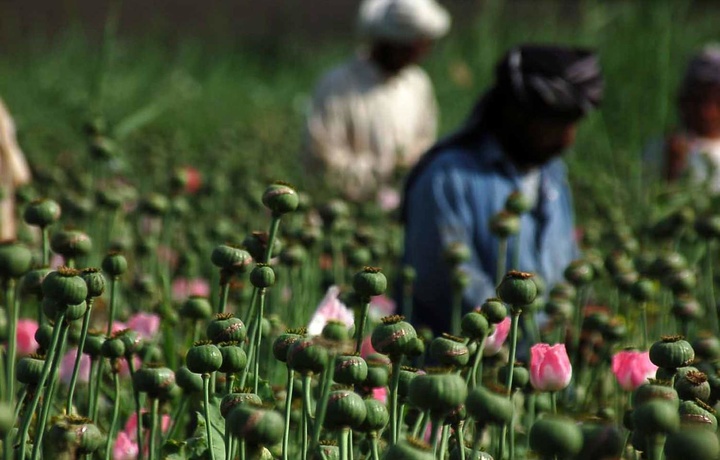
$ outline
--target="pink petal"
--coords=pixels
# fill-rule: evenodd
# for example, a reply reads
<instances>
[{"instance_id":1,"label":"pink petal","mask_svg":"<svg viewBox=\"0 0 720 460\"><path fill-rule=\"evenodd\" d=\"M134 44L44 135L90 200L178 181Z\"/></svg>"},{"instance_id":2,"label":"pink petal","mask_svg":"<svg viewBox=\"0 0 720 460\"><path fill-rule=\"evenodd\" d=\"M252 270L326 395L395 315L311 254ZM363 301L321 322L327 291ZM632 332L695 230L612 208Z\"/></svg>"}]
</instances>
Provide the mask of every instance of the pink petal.
<instances>
[{"instance_id":1,"label":"pink petal","mask_svg":"<svg viewBox=\"0 0 720 460\"><path fill-rule=\"evenodd\" d=\"M18 356L23 356L31 354L37 351L38 345L34 338L34 336L38 328L38 324L36 321L28 319L19 319L17 324L16 343L17 348L16 349Z\"/></svg>"},{"instance_id":2,"label":"pink petal","mask_svg":"<svg viewBox=\"0 0 720 460\"><path fill-rule=\"evenodd\" d=\"M152 340L158 332L161 320L159 315L151 313L145 313L141 312L134 315L127 320L127 327L139 333L142 338L146 340Z\"/></svg>"},{"instance_id":3,"label":"pink petal","mask_svg":"<svg viewBox=\"0 0 720 460\"><path fill-rule=\"evenodd\" d=\"M73 348L66 353L61 362L60 367L60 379L64 384L69 385L71 380L77 355L78 348ZM80 361L80 368L79 366L77 381L83 383L87 383L89 380L91 364L90 356L86 354L82 354Z\"/></svg>"},{"instance_id":4,"label":"pink petal","mask_svg":"<svg viewBox=\"0 0 720 460\"><path fill-rule=\"evenodd\" d=\"M123 431L119 433L113 448L113 460L134 460L137 458L139 451L138 445L130 439L127 433Z\"/></svg>"}]
</instances>

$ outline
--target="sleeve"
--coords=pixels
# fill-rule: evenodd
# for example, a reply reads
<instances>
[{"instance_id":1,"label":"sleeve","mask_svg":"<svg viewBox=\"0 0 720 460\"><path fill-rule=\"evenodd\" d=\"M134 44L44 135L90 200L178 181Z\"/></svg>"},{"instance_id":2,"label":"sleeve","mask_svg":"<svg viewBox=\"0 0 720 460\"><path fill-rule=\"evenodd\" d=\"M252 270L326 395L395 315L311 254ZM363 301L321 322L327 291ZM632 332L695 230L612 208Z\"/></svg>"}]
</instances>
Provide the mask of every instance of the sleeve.
<instances>
[{"instance_id":1,"label":"sleeve","mask_svg":"<svg viewBox=\"0 0 720 460\"><path fill-rule=\"evenodd\" d=\"M12 185L17 186L28 183L31 178L30 169L26 161L25 157L16 140L16 132L14 123L4 104L0 100L0 153L3 157L2 165L8 168L9 175L12 179Z\"/></svg>"},{"instance_id":2,"label":"sleeve","mask_svg":"<svg viewBox=\"0 0 720 460\"><path fill-rule=\"evenodd\" d=\"M322 173L325 179L330 181L333 186L338 187L353 199L366 190L374 188L375 184L373 169L374 160L372 152L366 149L357 149L353 139L363 134L355 132L357 123L354 119L352 94L337 94L338 88L332 82L325 80L316 90L306 122L306 142L304 163L308 174Z\"/></svg>"}]
</instances>

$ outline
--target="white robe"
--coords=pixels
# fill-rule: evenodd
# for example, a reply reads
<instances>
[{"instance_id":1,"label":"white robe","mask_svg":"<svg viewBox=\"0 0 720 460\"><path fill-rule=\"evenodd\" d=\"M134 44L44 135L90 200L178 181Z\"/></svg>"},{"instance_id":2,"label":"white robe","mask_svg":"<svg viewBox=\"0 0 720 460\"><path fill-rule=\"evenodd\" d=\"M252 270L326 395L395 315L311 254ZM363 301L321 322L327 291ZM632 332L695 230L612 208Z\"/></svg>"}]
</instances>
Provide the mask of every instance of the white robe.
<instances>
[{"instance_id":1,"label":"white robe","mask_svg":"<svg viewBox=\"0 0 720 460\"><path fill-rule=\"evenodd\" d=\"M23 154L17 143L14 123L8 111L0 99L0 240L15 239L17 228L14 196L16 187L29 182L31 178L30 170Z\"/></svg>"}]
</instances>

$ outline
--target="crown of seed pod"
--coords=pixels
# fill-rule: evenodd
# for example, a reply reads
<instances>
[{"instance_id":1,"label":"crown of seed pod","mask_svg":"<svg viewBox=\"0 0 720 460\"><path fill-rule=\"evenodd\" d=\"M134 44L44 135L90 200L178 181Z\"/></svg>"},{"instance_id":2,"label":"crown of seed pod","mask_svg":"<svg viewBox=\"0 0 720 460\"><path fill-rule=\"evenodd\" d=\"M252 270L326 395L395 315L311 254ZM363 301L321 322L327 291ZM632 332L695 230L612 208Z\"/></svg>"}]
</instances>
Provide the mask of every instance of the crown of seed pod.
<instances>
[{"instance_id":1,"label":"crown of seed pod","mask_svg":"<svg viewBox=\"0 0 720 460\"><path fill-rule=\"evenodd\" d=\"M463 338L457 337L448 334L444 334L436 338L431 342L430 349L430 354L441 366L448 366L461 367L466 365L469 360L469 353L468 348L465 344Z\"/></svg>"},{"instance_id":2,"label":"crown of seed pod","mask_svg":"<svg viewBox=\"0 0 720 460\"><path fill-rule=\"evenodd\" d=\"M192 372L185 366L181 366L175 373L175 378L177 386L181 388L183 392L189 395L202 392L203 390L203 382L202 377L198 374Z\"/></svg>"},{"instance_id":3,"label":"crown of seed pod","mask_svg":"<svg viewBox=\"0 0 720 460\"><path fill-rule=\"evenodd\" d=\"M318 445L313 453L312 460L340 460L339 447L335 441L327 440L320 440Z\"/></svg>"},{"instance_id":4,"label":"crown of seed pod","mask_svg":"<svg viewBox=\"0 0 720 460\"><path fill-rule=\"evenodd\" d=\"M481 314L479 310L475 310L464 315L461 321L461 328L462 334L472 340L482 341L488 334L490 329L490 324L485 315Z\"/></svg>"},{"instance_id":5,"label":"crown of seed pod","mask_svg":"<svg viewBox=\"0 0 720 460\"><path fill-rule=\"evenodd\" d=\"M253 259L249 252L245 250L235 246L227 244L223 244L215 247L212 252L211 256L211 260L214 265L221 269L228 270L234 273L242 273L246 271Z\"/></svg>"},{"instance_id":6,"label":"crown of seed pod","mask_svg":"<svg viewBox=\"0 0 720 460\"><path fill-rule=\"evenodd\" d=\"M299 198L297 193L294 188L287 183L279 181L277 181L267 187L262 196L262 202L267 208L271 210L274 215L280 215L295 211L299 204Z\"/></svg>"},{"instance_id":7,"label":"crown of seed pod","mask_svg":"<svg viewBox=\"0 0 720 460\"><path fill-rule=\"evenodd\" d=\"M192 296L183 302L180 311L180 315L184 318L196 321L206 320L212 316L212 306L206 297L198 296Z\"/></svg>"},{"instance_id":8,"label":"crown of seed pod","mask_svg":"<svg viewBox=\"0 0 720 460\"><path fill-rule=\"evenodd\" d=\"M508 238L509 236L517 234L520 228L520 219L518 215L514 213L503 210L492 216L489 224L489 228L492 234L500 238Z\"/></svg>"},{"instance_id":9,"label":"crown of seed pod","mask_svg":"<svg viewBox=\"0 0 720 460\"><path fill-rule=\"evenodd\" d=\"M504 277L497 289L498 297L505 303L515 307L520 307L532 303L537 295L537 287L533 279L534 274L515 271L514 270L507 273Z\"/></svg>"},{"instance_id":10,"label":"crown of seed pod","mask_svg":"<svg viewBox=\"0 0 720 460\"><path fill-rule=\"evenodd\" d=\"M245 441L249 446L272 445L279 443L282 439L284 428L284 420L282 416L276 412L271 410L265 410L258 407L246 404L241 404L234 407L227 417L227 426L230 430L232 435Z\"/></svg>"},{"instance_id":11,"label":"crown of seed pod","mask_svg":"<svg viewBox=\"0 0 720 460\"><path fill-rule=\"evenodd\" d=\"M133 377L133 384L136 391L140 392L147 393L148 397L154 399L166 399L176 387L176 379L175 374L171 369L164 367L145 366L137 370Z\"/></svg>"},{"instance_id":12,"label":"crown of seed pod","mask_svg":"<svg viewBox=\"0 0 720 460\"><path fill-rule=\"evenodd\" d=\"M48 273L42 281L42 289L43 295L47 298L51 298L56 301L70 305L79 304L87 299L88 289L86 282L79 276L80 272L74 269L66 267L60 267L58 270Z\"/></svg>"},{"instance_id":13,"label":"crown of seed pod","mask_svg":"<svg viewBox=\"0 0 720 460\"><path fill-rule=\"evenodd\" d=\"M209 342L196 342L188 351L186 355L186 364L189 370L197 374L208 374L216 371L222 366L222 354L217 346Z\"/></svg>"},{"instance_id":14,"label":"crown of seed pod","mask_svg":"<svg viewBox=\"0 0 720 460\"><path fill-rule=\"evenodd\" d=\"M406 353L406 349L409 342L413 339L417 337L416 331L412 325L404 321L402 316L397 315L382 318L382 323L375 327L371 336L371 343L374 349L380 353L388 355L393 359Z\"/></svg>"},{"instance_id":15,"label":"crown of seed pod","mask_svg":"<svg viewBox=\"0 0 720 460\"><path fill-rule=\"evenodd\" d=\"M229 342L241 342L245 340L247 333L246 327L240 319L235 317L230 313L217 314L213 320L209 322L206 331L207 338L214 343Z\"/></svg>"},{"instance_id":16,"label":"crown of seed pod","mask_svg":"<svg viewBox=\"0 0 720 460\"><path fill-rule=\"evenodd\" d=\"M695 401L683 401L680 405L678 412L680 416L680 421L682 426L686 426L707 427L711 432L716 432L718 424L714 409L713 409L702 401L697 400Z\"/></svg>"},{"instance_id":17,"label":"crown of seed pod","mask_svg":"<svg viewBox=\"0 0 720 460\"><path fill-rule=\"evenodd\" d=\"M355 355L338 355L335 360L334 380L338 383L346 385L359 385L367 378L368 372L368 365L362 357Z\"/></svg>"},{"instance_id":18,"label":"crown of seed pod","mask_svg":"<svg viewBox=\"0 0 720 460\"><path fill-rule=\"evenodd\" d=\"M716 435L708 430L696 429L682 429L668 436L664 446L664 452L667 460L684 460L691 458L694 460L714 460L720 457L720 444Z\"/></svg>"},{"instance_id":19,"label":"crown of seed pod","mask_svg":"<svg viewBox=\"0 0 720 460\"><path fill-rule=\"evenodd\" d=\"M313 373L318 373L322 372L326 364L328 351L315 340L311 338L300 338L289 346L286 359L287 365L292 369L302 374Z\"/></svg>"},{"instance_id":20,"label":"crown of seed pod","mask_svg":"<svg viewBox=\"0 0 720 460\"><path fill-rule=\"evenodd\" d=\"M220 343L219 347L222 357L222 363L219 369L219 371L226 373L235 373L244 370L248 362L247 356L244 350L239 346L237 342L227 342L225 343Z\"/></svg>"},{"instance_id":21,"label":"crown of seed pod","mask_svg":"<svg viewBox=\"0 0 720 460\"><path fill-rule=\"evenodd\" d=\"M254 287L262 289L270 287L274 285L275 281L275 273L271 266L267 264L258 263L253 269L250 274L250 281Z\"/></svg>"},{"instance_id":22,"label":"crown of seed pod","mask_svg":"<svg viewBox=\"0 0 720 460\"><path fill-rule=\"evenodd\" d=\"M16 379L21 383L31 386L36 386L42 375L43 368L45 364L45 357L37 354L30 354L32 355L22 357L17 363L16 374Z\"/></svg>"},{"instance_id":23,"label":"crown of seed pod","mask_svg":"<svg viewBox=\"0 0 720 460\"><path fill-rule=\"evenodd\" d=\"M528 212L532 209L532 204L528 197L520 191L516 190L511 193L506 199L504 208L508 211L517 214L522 214Z\"/></svg>"},{"instance_id":24,"label":"crown of seed pod","mask_svg":"<svg viewBox=\"0 0 720 460\"><path fill-rule=\"evenodd\" d=\"M89 419L72 415L64 415L56 419L48 431L43 441L44 455L47 458L65 458L62 454L76 458L78 456L91 454L98 450L103 445L105 438L96 425Z\"/></svg>"},{"instance_id":25,"label":"crown of seed pod","mask_svg":"<svg viewBox=\"0 0 720 460\"><path fill-rule=\"evenodd\" d=\"M48 267L44 267L28 271L22 278L20 286L21 293L38 296L42 296L42 282L44 279L52 270Z\"/></svg>"},{"instance_id":26,"label":"crown of seed pod","mask_svg":"<svg viewBox=\"0 0 720 460\"><path fill-rule=\"evenodd\" d=\"M556 416L544 416L536 421L533 425L530 431L530 448L534 451L538 453L544 458L569 458L575 456L582 450L583 444L583 433L574 420Z\"/></svg>"},{"instance_id":27,"label":"crown of seed pod","mask_svg":"<svg viewBox=\"0 0 720 460\"><path fill-rule=\"evenodd\" d=\"M50 242L50 246L53 252L61 255L66 259L75 259L89 254L92 249L92 245L90 237L86 234L77 230L69 230L65 229L57 232L52 235Z\"/></svg>"},{"instance_id":28,"label":"crown of seed pod","mask_svg":"<svg viewBox=\"0 0 720 460\"><path fill-rule=\"evenodd\" d=\"M410 383L409 388L409 400L415 406L423 410L429 410L435 416L443 415L447 413L464 402L468 395L466 382L459 375L454 374L428 374L416 376Z\"/></svg>"},{"instance_id":29,"label":"crown of seed pod","mask_svg":"<svg viewBox=\"0 0 720 460\"><path fill-rule=\"evenodd\" d=\"M388 385L390 360L386 356L376 353L368 355L365 359L368 367L367 377L363 383L364 387L373 388L384 387Z\"/></svg>"},{"instance_id":30,"label":"crown of seed pod","mask_svg":"<svg viewBox=\"0 0 720 460\"><path fill-rule=\"evenodd\" d=\"M30 225L44 228L58 221L61 215L61 207L56 201L49 199L40 199L30 202L26 207L23 214L24 221Z\"/></svg>"},{"instance_id":31,"label":"crown of seed pod","mask_svg":"<svg viewBox=\"0 0 720 460\"><path fill-rule=\"evenodd\" d=\"M288 330L277 337L273 343L273 356L279 361L284 363L287 362L287 355L289 347L304 336L304 331L294 330Z\"/></svg>"},{"instance_id":32,"label":"crown of seed pod","mask_svg":"<svg viewBox=\"0 0 720 460\"><path fill-rule=\"evenodd\" d=\"M482 386L478 386L469 392L465 403L468 413L474 417L477 422L497 425L503 425L509 423L512 417L513 411L513 404L507 397L507 390L503 387L493 387L492 389Z\"/></svg>"},{"instance_id":33,"label":"crown of seed pod","mask_svg":"<svg viewBox=\"0 0 720 460\"><path fill-rule=\"evenodd\" d=\"M675 390L677 391L678 395L681 400L700 400L706 403L709 399L711 390L707 375L699 371L689 371L679 378L676 378L674 385Z\"/></svg>"},{"instance_id":34,"label":"crown of seed pod","mask_svg":"<svg viewBox=\"0 0 720 460\"><path fill-rule=\"evenodd\" d=\"M4 242L0 242L0 278L7 279L18 279L31 269L32 261L32 253L28 248L21 244L13 241L8 241Z\"/></svg>"},{"instance_id":35,"label":"crown of seed pod","mask_svg":"<svg viewBox=\"0 0 720 460\"><path fill-rule=\"evenodd\" d=\"M249 389L245 391L229 393L222 398L220 405L220 411L223 418L226 418L235 407L241 405L260 406L262 403L262 399L256 394Z\"/></svg>"},{"instance_id":36,"label":"crown of seed pod","mask_svg":"<svg viewBox=\"0 0 720 460\"><path fill-rule=\"evenodd\" d=\"M633 423L637 430L647 434L665 434L673 432L677 430L679 426L679 422L678 405L663 399L652 399L641 404L635 407L632 415L633 419Z\"/></svg>"},{"instance_id":37,"label":"crown of seed pod","mask_svg":"<svg viewBox=\"0 0 720 460\"><path fill-rule=\"evenodd\" d=\"M389 421L389 413L386 405L377 399L372 398L368 398L364 400L366 408L366 416L361 426L359 427L360 431L367 433L378 432L384 429L387 425Z\"/></svg>"},{"instance_id":38,"label":"crown of seed pod","mask_svg":"<svg viewBox=\"0 0 720 460\"><path fill-rule=\"evenodd\" d=\"M413 438L409 438L405 441L400 441L397 443L388 447L383 456L383 460L387 460L391 459L396 460L434 460L435 458L432 452L432 448L424 442L418 439Z\"/></svg>"},{"instance_id":39,"label":"crown of seed pod","mask_svg":"<svg viewBox=\"0 0 720 460\"><path fill-rule=\"evenodd\" d=\"M87 298L93 298L100 297L103 293L105 289L105 279L100 270L96 268L86 268L81 271L80 275L87 285Z\"/></svg>"},{"instance_id":40,"label":"crown of seed pod","mask_svg":"<svg viewBox=\"0 0 720 460\"><path fill-rule=\"evenodd\" d=\"M374 267L364 267L363 270L355 274L353 278L353 289L361 298L367 298L383 294L387 288L387 280L380 268Z\"/></svg>"},{"instance_id":41,"label":"crown of seed pod","mask_svg":"<svg viewBox=\"0 0 720 460\"><path fill-rule=\"evenodd\" d=\"M337 390L331 392L329 396L324 423L325 428L332 430L346 428L359 429L366 418L367 410L364 400L356 393L350 390Z\"/></svg>"},{"instance_id":42,"label":"crown of seed pod","mask_svg":"<svg viewBox=\"0 0 720 460\"><path fill-rule=\"evenodd\" d=\"M649 355L651 362L659 367L668 368L677 368L689 365L694 359L695 355L692 346L680 336L663 336L661 340L654 343L650 348Z\"/></svg>"}]
</instances>

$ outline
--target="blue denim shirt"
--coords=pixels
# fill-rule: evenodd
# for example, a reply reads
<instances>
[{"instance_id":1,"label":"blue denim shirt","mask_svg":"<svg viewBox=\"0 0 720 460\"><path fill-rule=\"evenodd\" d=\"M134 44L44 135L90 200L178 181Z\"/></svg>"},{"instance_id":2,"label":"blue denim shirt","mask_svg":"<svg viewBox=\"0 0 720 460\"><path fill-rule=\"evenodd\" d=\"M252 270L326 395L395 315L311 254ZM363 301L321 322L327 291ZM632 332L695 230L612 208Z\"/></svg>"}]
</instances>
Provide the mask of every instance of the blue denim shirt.
<instances>
[{"instance_id":1,"label":"blue denim shirt","mask_svg":"<svg viewBox=\"0 0 720 460\"><path fill-rule=\"evenodd\" d=\"M462 267L470 277L470 282L463 295L463 305L466 312L481 304L489 297L495 297L496 262L498 258L498 238L490 232L489 223L492 217L503 209L507 196L521 187L522 175L506 157L497 141L491 136L485 136L475 148L451 147L437 155L419 175L408 191L406 198L405 252L403 262L415 268L417 275L413 290L414 322L431 327L436 333L448 331L452 299L450 283L451 273L443 257L444 248L455 242L463 242L471 249L472 259ZM540 168L539 194L535 209L523 215L521 219L519 267L511 267L516 246L515 236L508 240L507 267L540 274L549 286L563 279L564 268L579 255L574 235L572 198L567 181L567 171L563 160L556 158Z\"/></svg>"}]
</instances>

